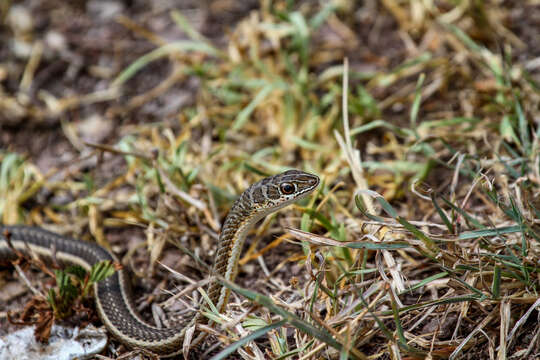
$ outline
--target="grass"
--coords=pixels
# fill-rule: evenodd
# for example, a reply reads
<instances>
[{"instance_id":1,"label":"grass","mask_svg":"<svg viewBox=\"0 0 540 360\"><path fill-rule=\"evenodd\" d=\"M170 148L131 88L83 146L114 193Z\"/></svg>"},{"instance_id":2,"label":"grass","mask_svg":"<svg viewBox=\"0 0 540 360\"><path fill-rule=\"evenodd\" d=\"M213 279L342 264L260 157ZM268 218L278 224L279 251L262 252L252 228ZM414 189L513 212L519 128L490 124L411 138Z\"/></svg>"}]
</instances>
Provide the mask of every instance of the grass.
<instances>
[{"instance_id":1,"label":"grass","mask_svg":"<svg viewBox=\"0 0 540 360\"><path fill-rule=\"evenodd\" d=\"M109 93L120 93L159 60L166 58L171 65L171 78L120 105L120 110L137 115L137 108L159 97L184 78L198 78L199 84L193 106L183 108L174 118L120 125L119 138L112 139L111 146L92 145L86 157L100 159L89 169L79 165L85 156L43 175L30 159L5 148L0 154L0 213L3 223L37 223L109 244L107 234L130 227L146 229L144 243L152 270L169 242L180 243L181 250L196 260L203 274L223 217L236 195L260 177L294 167L319 174L323 182L315 195L289 210L267 218L257 230L242 262L246 272L236 284L225 283L236 294L225 314L207 313L217 325L218 351L212 353L216 360L234 356L283 359L525 358L538 356L540 327L536 321L540 270L539 189L540 177L537 117L539 94L535 77L514 53L527 54L520 39L496 19L512 9L500 2L448 2L440 6L429 2L381 1L376 14L396 25L407 48L400 44L400 52L363 53L365 36L357 36L351 26L356 16L376 15L348 3L332 2L323 7L307 1L297 6L289 1L261 2L261 7L232 28L226 47L219 48L197 31L184 14L172 10L170 17L190 40L164 43L147 36L156 46L111 79ZM122 158L122 168L108 174L99 169L103 163ZM51 202L37 199L39 192L71 198L66 202ZM379 32L381 42L397 33L395 28ZM270 246L264 246L283 232L284 227L289 229ZM139 27L123 24L144 37ZM487 25L497 40L485 34Z\"/></svg>"}]
</instances>

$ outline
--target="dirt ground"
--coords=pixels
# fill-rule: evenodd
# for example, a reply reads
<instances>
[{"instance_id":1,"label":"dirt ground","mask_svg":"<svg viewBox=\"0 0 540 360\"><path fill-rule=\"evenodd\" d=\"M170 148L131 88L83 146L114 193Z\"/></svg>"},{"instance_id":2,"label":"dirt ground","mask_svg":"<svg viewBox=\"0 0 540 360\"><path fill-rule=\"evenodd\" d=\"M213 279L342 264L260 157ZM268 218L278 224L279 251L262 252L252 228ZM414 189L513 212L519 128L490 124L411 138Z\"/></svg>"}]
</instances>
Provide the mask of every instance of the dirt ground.
<instances>
[{"instance_id":1,"label":"dirt ground","mask_svg":"<svg viewBox=\"0 0 540 360\"><path fill-rule=\"evenodd\" d=\"M232 1L228 0L176 1L25 0L1 2L0 10L0 149L18 154L33 164L54 184L66 184L74 179L83 184L86 174L91 174L93 189L105 187L128 172L129 165L122 156L105 152L100 156L95 156L96 149L84 143L113 146L144 129L151 139L153 126L170 129L175 134L184 131L187 123L184 110L196 108L205 100L201 87L207 79L197 74L176 74L175 56L182 60L184 55L173 55L150 62L130 77L118 93L110 93L111 82L136 60L166 43L188 39L188 35L176 23L170 12L179 10L195 29L217 48L226 51L237 25L260 11L262 0ZM320 27L311 37L313 49L320 49L308 68L317 75L348 58L351 70L360 73L375 73L398 67L410 57L412 43L425 36L428 26L407 33L399 21L399 13L393 13L379 1L355 1L350 14L340 14L341 23ZM104 236L115 252L123 257L130 249L139 247L129 262L138 275L152 274L137 281L136 293L147 294L136 300L144 317L150 318L149 303L163 295L159 288L173 288L175 283L165 269L150 264L148 253L140 245L146 241L145 229L139 226L125 227L115 225L108 228ZM501 1L500 21L511 34L503 40L513 44L512 61L529 65L532 79L540 83L540 5L531 0L524 3ZM475 73L465 74L458 68L448 68L449 78L459 75L460 81L450 81L440 94L425 101L420 112L427 120L444 112L465 112L460 99L470 95L481 104L483 98L491 96L488 83L473 80ZM87 239L91 238L88 222L77 222L76 210L65 206L88 194L89 190L65 191L43 187L20 206L26 211L51 206L59 214L62 231ZM28 301L30 295L11 268L1 268L0 336L15 328L6 320L6 312L19 308ZM199 232L198 225L210 226L205 221L191 215L182 204L162 205L180 209L179 222L186 235L177 237L185 247L195 243L203 260L209 263L216 229ZM408 123L409 108L403 105L408 97L397 92L412 81L406 76L390 86L372 88L371 95L379 104L393 95L404 100L381 106L377 116L397 125ZM503 47L499 33L492 30L494 25L479 12L469 36L496 53ZM198 280L205 275L181 250L172 247L161 258L161 262ZM232 125L213 123L212 113L208 110L208 117L190 131L191 142L203 145L207 139L205 129L212 128L210 138L214 141L223 137L221 129ZM246 132L255 134L252 138L244 134L226 136L247 153L257 142L275 144L275 135L256 135L255 122ZM237 281L245 287L265 291L266 287L257 282L260 274L253 262L245 265ZM265 258L267 267L278 267L298 246L284 243L279 252ZM304 277L302 266L292 263L272 274L285 284L294 276ZM395 206L400 209L411 207L409 215L413 217L424 211L403 198ZM462 359L488 358L484 348L476 347ZM469 79L480 89L478 94L463 92L462 79ZM381 131L368 132L375 143L382 144L386 141ZM434 44L427 47L435 54L448 52L449 56L460 56ZM427 181L436 182L452 172L430 173ZM280 226L273 226L266 236L269 241L280 235ZM514 347L526 348L530 339L522 336ZM40 219L50 215L39 210L27 219ZM113 194L119 198L132 194L121 187ZM362 152L370 151L369 145L361 140L357 145ZM206 61L204 55L194 55L190 64ZM31 275L38 282L43 281L44 275L36 272ZM309 0L294 5L298 10L308 6ZM464 324L462 331L473 330L475 323ZM302 160L301 149L289 156ZM128 205L122 205L113 211L129 211ZM383 155L373 154L371 160L383 159ZM171 82L160 91L160 83ZM279 225L289 225L288 221L281 219ZM480 117L489 111L482 107ZM199 71L214 71L210 66ZM455 322L450 321L444 326L452 327ZM540 122L537 111L534 123ZM256 114L262 120L265 114ZM229 194L239 191L235 188Z\"/></svg>"}]
</instances>

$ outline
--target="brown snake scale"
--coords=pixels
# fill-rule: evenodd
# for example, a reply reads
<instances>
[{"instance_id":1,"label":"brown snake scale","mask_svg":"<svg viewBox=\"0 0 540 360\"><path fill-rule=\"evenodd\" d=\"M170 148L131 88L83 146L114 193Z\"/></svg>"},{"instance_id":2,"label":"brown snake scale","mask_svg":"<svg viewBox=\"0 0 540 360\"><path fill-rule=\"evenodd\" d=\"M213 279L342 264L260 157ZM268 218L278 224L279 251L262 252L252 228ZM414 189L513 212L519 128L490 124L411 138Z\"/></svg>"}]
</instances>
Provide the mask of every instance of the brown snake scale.
<instances>
[{"instance_id":1,"label":"brown snake scale","mask_svg":"<svg viewBox=\"0 0 540 360\"><path fill-rule=\"evenodd\" d=\"M315 175L297 170L291 170L266 178L252 185L236 200L224 222L215 253L212 274L234 282L238 269L239 256L246 236L255 223L267 215L312 193L319 184L319 178ZM132 348L141 348L163 357L173 356L181 353L187 329L191 328L200 323L205 323L206 319L199 312L188 322L169 328L158 328L148 324L137 314L129 289L129 278L124 270L119 270L109 277L97 283L94 287L94 296L98 313L105 326L118 340ZM24 226L0 226L0 260L11 260L16 258L13 248L24 253L32 252L44 259L50 259L54 255L57 260L62 263L79 265L89 270L93 264L104 260L117 261L116 257L109 251L94 243L77 240L34 227ZM207 291L210 299L219 311L223 311L227 303L230 291L213 277ZM206 334L202 332L193 338L189 345L194 347L203 340Z\"/></svg>"}]
</instances>

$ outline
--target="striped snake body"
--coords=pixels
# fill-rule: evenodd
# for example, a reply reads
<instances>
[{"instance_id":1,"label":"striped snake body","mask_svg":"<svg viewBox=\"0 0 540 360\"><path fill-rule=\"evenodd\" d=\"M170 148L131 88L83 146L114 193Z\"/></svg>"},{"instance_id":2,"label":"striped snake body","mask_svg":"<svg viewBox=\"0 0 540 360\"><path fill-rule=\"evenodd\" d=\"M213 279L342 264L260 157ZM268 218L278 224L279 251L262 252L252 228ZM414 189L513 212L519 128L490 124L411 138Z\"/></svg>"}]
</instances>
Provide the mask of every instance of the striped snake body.
<instances>
[{"instance_id":1,"label":"striped snake body","mask_svg":"<svg viewBox=\"0 0 540 360\"><path fill-rule=\"evenodd\" d=\"M312 193L319 184L319 177L297 170L290 170L283 173L266 178L250 186L234 203L223 225L214 259L212 274L233 282L237 274L239 257L247 234L255 223L267 215ZM129 288L129 278L125 270L120 270L94 285L94 294L97 311L104 325L118 340L132 348L141 348L163 357L169 357L181 353L186 331L200 322L205 322L199 312L189 322L170 328L158 328L148 324L139 316L133 303ZM89 271L94 263L106 260L117 262L117 258L110 252L97 244L84 241L79 241L38 228L26 226L0 226L0 260L10 260L16 257L13 248L24 253L35 253L45 260L53 257L61 263L74 264L79 265ZM225 309L230 291L212 276L207 292L211 301L221 313ZM205 334L201 333L191 341L190 346L195 346L204 339Z\"/></svg>"}]
</instances>

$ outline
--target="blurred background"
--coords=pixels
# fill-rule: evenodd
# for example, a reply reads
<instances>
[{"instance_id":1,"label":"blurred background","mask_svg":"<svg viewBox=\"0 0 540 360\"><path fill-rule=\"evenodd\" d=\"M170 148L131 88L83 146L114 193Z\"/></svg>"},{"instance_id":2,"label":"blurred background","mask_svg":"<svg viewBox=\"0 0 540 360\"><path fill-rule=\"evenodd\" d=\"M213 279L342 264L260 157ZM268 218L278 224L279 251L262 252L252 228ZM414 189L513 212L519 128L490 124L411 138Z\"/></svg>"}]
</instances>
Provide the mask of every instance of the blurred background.
<instances>
[{"instance_id":1,"label":"blurred background","mask_svg":"<svg viewBox=\"0 0 540 360\"><path fill-rule=\"evenodd\" d=\"M213 1L1 0L0 7L0 221L5 224L27 223L109 246L143 278L137 303L143 312L175 283L157 261L196 279L204 278L205 269L193 263L193 255L210 264L222 220L235 197L255 180L293 167L316 173L324 180L318 193L289 212L266 219L249 242L238 283L267 295L281 296L307 322L314 314L303 311L308 303L339 339L378 359L397 358L389 355L462 356L462 343L474 359L501 353L502 342L530 357L538 353L538 324L530 320L516 329L512 339L507 337L514 324L533 302L538 286L538 211L540 108L540 2L536 0L511 1L377 0L352 1L220 0ZM262 353L286 359L288 352L332 358L338 355L315 351L309 339L277 331L261 344ZM376 246L370 250L341 247L284 233L286 225L341 242L373 241L409 241L412 248L391 252ZM7 271L2 281L14 288L0 298L0 309L18 309L29 297L24 287ZM461 301L443 302L426 313L419 309L392 317L390 304L404 305L462 295ZM360 288L375 315L357 319ZM376 190L382 201L357 190ZM515 305L500 302L501 297L519 298ZM3 312L1 333L10 330ZM344 324L354 318L356 328L345 330ZM384 262L377 263L375 254L384 254ZM257 319L269 320L269 309ZM228 343L236 336L224 331ZM503 336L497 322L507 325ZM396 291L392 297L385 283Z\"/></svg>"}]
</instances>

